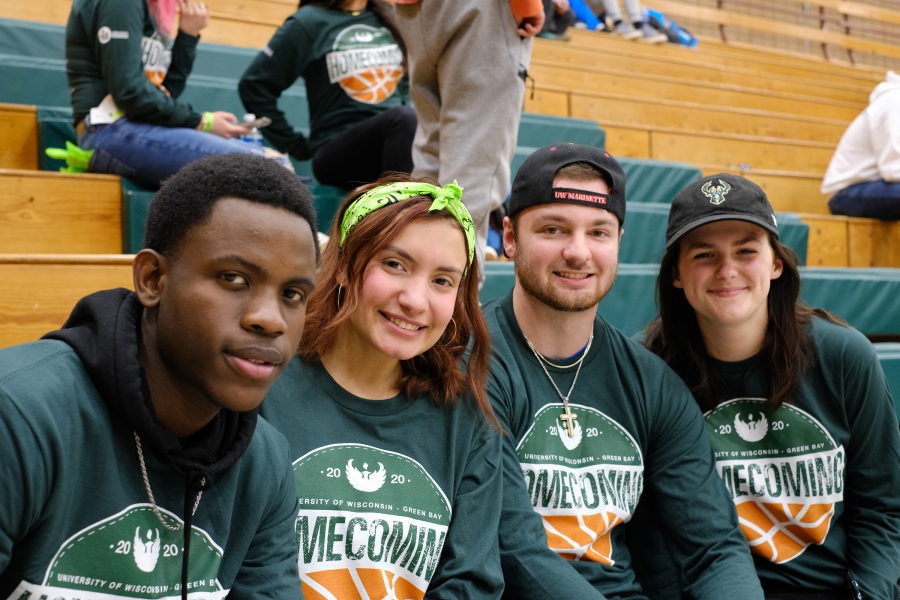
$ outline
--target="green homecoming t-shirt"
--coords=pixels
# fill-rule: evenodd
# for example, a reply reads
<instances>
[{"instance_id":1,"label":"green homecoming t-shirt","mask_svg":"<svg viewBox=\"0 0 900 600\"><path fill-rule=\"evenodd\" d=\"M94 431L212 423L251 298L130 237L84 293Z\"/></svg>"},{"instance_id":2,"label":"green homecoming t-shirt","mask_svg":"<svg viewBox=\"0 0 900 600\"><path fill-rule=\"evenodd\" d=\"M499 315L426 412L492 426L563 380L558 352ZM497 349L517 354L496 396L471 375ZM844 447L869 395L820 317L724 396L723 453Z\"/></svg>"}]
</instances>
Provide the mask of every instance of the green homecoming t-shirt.
<instances>
[{"instance_id":1,"label":"green homecoming t-shirt","mask_svg":"<svg viewBox=\"0 0 900 600\"><path fill-rule=\"evenodd\" d=\"M504 493L500 535L503 564L507 581L529 576L516 558L518 547L528 545L534 512L541 516L549 547L570 562L587 581L607 597L644 598L631 565L633 553L644 550L628 546L624 533L637 507L646 505L663 517L661 523L667 534L679 540L679 561L685 573L686 591L698 599L761 598L762 593L733 508L717 475L699 410L683 383L663 362L596 316L593 340L568 403L576 418L571 437L561 417L565 412L559 396L527 343L515 318L511 294L484 307L495 355L489 387L495 410L510 434L504 445ZM568 392L577 368L546 368L559 390ZM549 569L544 579L554 578Z\"/></svg>"},{"instance_id":2,"label":"green homecoming t-shirt","mask_svg":"<svg viewBox=\"0 0 900 600\"><path fill-rule=\"evenodd\" d=\"M365 9L355 16L344 11L306 5L288 18L245 71L239 86L240 95L246 108L257 115L271 117L272 123L262 131L275 147L302 160L310 158L312 152L342 131L360 121L403 103L405 99L397 90L404 73L402 52L393 37L371 10ZM311 135L308 141L288 123L283 112L278 107L278 97L300 77L304 78L309 106Z\"/></svg>"},{"instance_id":3,"label":"green homecoming t-shirt","mask_svg":"<svg viewBox=\"0 0 900 600\"><path fill-rule=\"evenodd\" d=\"M728 386L721 403L705 415L706 428L716 456L717 469L737 507L741 528L749 542L760 578L765 588L808 590L844 590L846 569L854 571L866 599L895 600L900 597L897 582L900 577L900 433L892 400L873 346L858 332L815 317L809 328L818 358L815 367L802 378L794 398L773 412L764 408L769 369L760 356L734 363L712 362Z\"/></svg>"},{"instance_id":4,"label":"green homecoming t-shirt","mask_svg":"<svg viewBox=\"0 0 900 600\"><path fill-rule=\"evenodd\" d=\"M321 364L311 366L294 359L272 388L262 406L262 414L288 437L294 462L296 489L300 504L295 526L302 586L306 598L423 598L427 590L430 598L495 598L503 583L496 544L502 486L499 434L488 426L470 398L460 398L455 408L439 407L430 397L368 400L354 396L339 386Z\"/></svg>"}]
</instances>

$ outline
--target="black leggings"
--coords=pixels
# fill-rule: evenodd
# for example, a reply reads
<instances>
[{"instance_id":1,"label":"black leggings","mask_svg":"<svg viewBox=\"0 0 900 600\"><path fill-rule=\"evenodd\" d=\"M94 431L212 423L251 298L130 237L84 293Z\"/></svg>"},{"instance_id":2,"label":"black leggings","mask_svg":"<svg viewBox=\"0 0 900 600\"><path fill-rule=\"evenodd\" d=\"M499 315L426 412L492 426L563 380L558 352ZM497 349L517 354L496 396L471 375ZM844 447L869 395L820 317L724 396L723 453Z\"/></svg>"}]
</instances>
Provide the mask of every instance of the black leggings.
<instances>
[{"instance_id":1,"label":"black leggings","mask_svg":"<svg viewBox=\"0 0 900 600\"><path fill-rule=\"evenodd\" d=\"M398 106L357 123L317 149L312 160L312 169L317 181L321 184L349 188L374 181L385 171L411 172L413 168L412 153L412 144L417 124L417 120L414 110L407 106Z\"/></svg>"}]
</instances>

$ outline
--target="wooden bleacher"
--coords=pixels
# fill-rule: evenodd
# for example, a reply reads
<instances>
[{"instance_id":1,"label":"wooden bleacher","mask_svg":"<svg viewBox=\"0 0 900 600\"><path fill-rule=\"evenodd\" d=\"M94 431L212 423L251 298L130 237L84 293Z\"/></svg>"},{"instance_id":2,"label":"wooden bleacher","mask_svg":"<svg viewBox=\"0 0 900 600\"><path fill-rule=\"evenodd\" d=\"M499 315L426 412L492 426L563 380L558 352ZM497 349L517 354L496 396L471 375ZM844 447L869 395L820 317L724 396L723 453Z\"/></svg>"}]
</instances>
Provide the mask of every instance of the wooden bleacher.
<instances>
[{"instance_id":1,"label":"wooden bleacher","mask_svg":"<svg viewBox=\"0 0 900 600\"><path fill-rule=\"evenodd\" d=\"M777 211L796 212L809 227L807 264L811 266L900 267L900 225L871 220L829 216L825 197L818 190L823 172L844 129L866 104L870 92L884 77L884 70L827 58L822 53L804 54L703 37L697 49L639 44L596 33L574 30L570 42L536 40L530 73L537 79L533 97L527 96L525 109L530 112L598 121L606 133L606 147L617 156L688 162L708 174L725 171L744 175L764 187ZM0 134L5 142L0 154L0 271L13 281L0 306L0 347L29 340L60 325L77 298L97 289L131 285L130 256L122 256L122 192L117 177L37 172L38 133L34 107L0 105ZM296 9L296 0L208 0L213 20L202 41L260 49L288 15ZM795 36L808 34L795 25L780 27L728 13L729 8L710 9L670 0L646 0L647 6L660 8L677 19L683 13L728 27L740 26ZM36 0L29 3L2 3L0 17L65 25L72 0ZM894 49L826 31L807 38L857 52L876 51L893 56ZM899 14L853 2L824 1L857 17L888 16L889 21ZM34 301L35 290L54 288L50 302Z\"/></svg>"},{"instance_id":2,"label":"wooden bleacher","mask_svg":"<svg viewBox=\"0 0 900 600\"><path fill-rule=\"evenodd\" d=\"M132 264L133 257L129 255L17 254L0 254L0 275L4 282L4 292L0 297L0 348L36 340L47 332L59 328L65 321L77 301L84 296L99 290L121 287L133 289Z\"/></svg>"}]
</instances>

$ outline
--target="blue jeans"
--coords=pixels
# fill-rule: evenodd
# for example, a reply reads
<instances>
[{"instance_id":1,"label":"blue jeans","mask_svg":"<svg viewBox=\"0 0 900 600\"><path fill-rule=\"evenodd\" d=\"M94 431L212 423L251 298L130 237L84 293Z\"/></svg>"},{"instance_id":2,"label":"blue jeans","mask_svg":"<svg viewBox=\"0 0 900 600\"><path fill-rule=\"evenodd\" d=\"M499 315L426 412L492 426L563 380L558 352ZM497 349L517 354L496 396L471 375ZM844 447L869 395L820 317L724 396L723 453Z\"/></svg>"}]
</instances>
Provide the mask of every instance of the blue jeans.
<instances>
[{"instance_id":1,"label":"blue jeans","mask_svg":"<svg viewBox=\"0 0 900 600\"><path fill-rule=\"evenodd\" d=\"M895 221L900 220L900 182L887 182L882 179L864 182L851 185L836 193L828 203L832 214L857 217L875 218L888 221Z\"/></svg>"},{"instance_id":2,"label":"blue jeans","mask_svg":"<svg viewBox=\"0 0 900 600\"><path fill-rule=\"evenodd\" d=\"M164 127L137 122L124 117L108 125L88 125L85 133L79 140L79 147L85 150L95 150L89 165L88 172L112 174L129 177L148 187L156 188L160 182L174 174L185 165L197 159L212 155L232 153L246 153L263 155L262 151L239 139L229 139L187 128Z\"/></svg>"}]
</instances>

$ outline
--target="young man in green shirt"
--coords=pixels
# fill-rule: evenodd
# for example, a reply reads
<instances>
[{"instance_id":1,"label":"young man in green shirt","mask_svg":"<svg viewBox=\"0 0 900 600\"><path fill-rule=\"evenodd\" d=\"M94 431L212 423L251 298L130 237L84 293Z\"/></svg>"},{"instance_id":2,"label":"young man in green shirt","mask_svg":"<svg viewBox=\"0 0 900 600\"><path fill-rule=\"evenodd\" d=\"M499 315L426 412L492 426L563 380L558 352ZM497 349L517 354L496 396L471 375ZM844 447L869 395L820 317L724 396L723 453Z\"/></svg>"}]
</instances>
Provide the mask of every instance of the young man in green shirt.
<instances>
[{"instance_id":1,"label":"young man in green shirt","mask_svg":"<svg viewBox=\"0 0 900 600\"><path fill-rule=\"evenodd\" d=\"M601 149L568 143L540 149L522 165L513 184L509 217L504 220L504 247L516 265L516 284L511 294L484 307L495 355L489 389L496 414L510 434L505 438L503 510L500 529L501 560L510 597L579 597L579 578L608 598L645 599L631 565L631 555L642 550L627 543L626 528L638 506L658 517L680 570L685 596L700 599L761 599L763 595L733 507L716 471L701 415L685 385L664 363L605 322L597 313L598 304L614 283L625 214L625 177L618 163ZM571 570L546 552L541 553L541 545L570 562Z\"/></svg>"},{"instance_id":2,"label":"young man in green shirt","mask_svg":"<svg viewBox=\"0 0 900 600\"><path fill-rule=\"evenodd\" d=\"M36 342L0 350L0 570L0 598L16 600L126 598L153 600L165 598L300 599L293 526L297 503L286 440L257 415L257 407L298 346L305 322L306 300L313 287L317 251L311 195L295 176L268 159L233 154L197 160L168 181L151 204L144 249L134 259L135 292L121 289L98 292L80 300L63 328Z\"/></svg>"}]
</instances>

